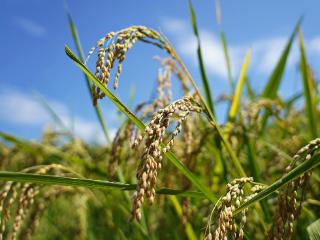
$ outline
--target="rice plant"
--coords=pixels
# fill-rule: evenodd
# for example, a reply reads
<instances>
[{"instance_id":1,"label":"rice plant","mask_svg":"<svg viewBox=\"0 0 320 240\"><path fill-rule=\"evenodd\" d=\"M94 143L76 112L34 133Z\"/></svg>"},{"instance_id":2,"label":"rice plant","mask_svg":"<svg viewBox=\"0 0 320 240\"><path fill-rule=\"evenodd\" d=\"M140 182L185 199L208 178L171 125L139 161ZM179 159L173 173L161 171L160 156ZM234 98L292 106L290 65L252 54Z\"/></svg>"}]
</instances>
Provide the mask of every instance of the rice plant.
<instances>
[{"instance_id":1,"label":"rice plant","mask_svg":"<svg viewBox=\"0 0 320 240\"><path fill-rule=\"evenodd\" d=\"M246 72L250 65L251 49L247 50L237 82L233 80L225 35L222 30L221 35L232 95L226 98L222 92L220 100L228 104L226 122L217 123L215 107L220 103L213 99L210 86L214 85L207 76L203 59L195 12L189 0L191 23L198 43L197 54L202 85L198 86L172 44L164 34L144 26L130 26L124 29L110 31L97 41L84 58L75 24L68 14L70 29L77 48L79 57L66 45L66 56L83 72L102 131L108 140L106 145L91 145L74 136L68 131L46 129L40 142L31 142L0 131L0 178L1 182L0 201L0 239L218 239L310 239L315 239L319 236L320 198L320 178L319 173L320 149L317 82L308 63L299 19L269 79L262 92L253 92ZM157 57L160 69L155 75L157 87L156 96L151 101L147 100L130 109L109 90L111 81L115 91L127 82L121 75L128 52L138 42L162 49L164 57ZM301 79L304 91L292 99L282 99L278 92L293 41L297 38L299 42ZM111 101L126 118L121 124L114 138L110 138L107 127L101 113L104 109L99 104L103 101ZM172 82L177 80L181 95L173 100ZM295 104L304 95L303 105ZM90 62L95 63L94 69L90 69ZM51 108L52 115L59 119ZM247 87L246 95L243 87Z\"/></svg>"}]
</instances>

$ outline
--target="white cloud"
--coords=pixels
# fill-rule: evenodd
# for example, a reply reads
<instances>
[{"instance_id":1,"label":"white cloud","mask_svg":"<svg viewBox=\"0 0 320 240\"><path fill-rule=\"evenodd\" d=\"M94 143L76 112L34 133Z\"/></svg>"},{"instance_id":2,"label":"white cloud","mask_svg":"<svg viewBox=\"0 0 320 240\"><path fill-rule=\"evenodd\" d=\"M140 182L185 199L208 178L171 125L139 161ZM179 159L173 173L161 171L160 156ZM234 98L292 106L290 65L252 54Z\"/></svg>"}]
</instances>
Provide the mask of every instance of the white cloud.
<instances>
[{"instance_id":1,"label":"white cloud","mask_svg":"<svg viewBox=\"0 0 320 240\"><path fill-rule=\"evenodd\" d=\"M181 33L182 32L186 32L188 29L188 27L184 21L180 19L164 19L163 23L162 21L162 26L163 26L165 30L171 33L173 33L177 32L177 31Z\"/></svg>"},{"instance_id":2,"label":"white cloud","mask_svg":"<svg viewBox=\"0 0 320 240\"><path fill-rule=\"evenodd\" d=\"M226 79L227 75L227 71L224 56L223 48L219 39L213 33L206 31L201 31L200 34L202 53L204 61L207 67L207 72L215 74ZM178 43L177 47L180 52L191 59L197 65L197 57L196 53L197 45L195 37L191 34L181 34L184 36L183 38L178 35ZM241 46L235 46L229 45L228 50L230 59L232 63L232 70L233 74L237 73L240 67L242 59L245 53L245 47Z\"/></svg>"},{"instance_id":3,"label":"white cloud","mask_svg":"<svg viewBox=\"0 0 320 240\"><path fill-rule=\"evenodd\" d=\"M320 51L320 36L314 38L310 41L309 41L308 45L305 47L307 47L312 51L314 51L318 53L319 55Z\"/></svg>"},{"instance_id":4,"label":"white cloud","mask_svg":"<svg viewBox=\"0 0 320 240\"><path fill-rule=\"evenodd\" d=\"M92 140L93 136L97 142L102 142L105 140L104 137L103 133L100 126L99 127L98 123L90 121L77 117L76 117L73 124L74 126L74 130L77 135L84 139L88 139Z\"/></svg>"},{"instance_id":5,"label":"white cloud","mask_svg":"<svg viewBox=\"0 0 320 240\"><path fill-rule=\"evenodd\" d=\"M22 17L16 17L15 20L16 24L26 32L31 35L35 37L41 37L45 35L46 34L46 30L43 26L36 22L30 19Z\"/></svg>"},{"instance_id":6,"label":"white cloud","mask_svg":"<svg viewBox=\"0 0 320 240\"><path fill-rule=\"evenodd\" d=\"M250 63L249 71L265 74L270 74L270 73L277 63L282 52L288 40L288 36L277 36L263 39L259 39L243 44L228 44L229 55L232 67L232 72L234 77L238 75L240 70L241 65L246 52L250 48L252 48L252 55ZM222 44L219 38L215 33L204 30L200 30L200 35L203 58L207 68L208 73L215 74L223 78L227 79L227 72ZM180 52L192 61L197 66L197 60L196 51L197 45L196 40L191 30L191 27L181 20L168 19L165 20L163 25L165 30L173 36L178 50ZM305 40L306 47L312 55L316 52L320 53L320 37L316 37L311 39ZM297 44L294 43L291 50L287 64L287 68L290 68L299 61L299 52Z\"/></svg>"},{"instance_id":7,"label":"white cloud","mask_svg":"<svg viewBox=\"0 0 320 240\"><path fill-rule=\"evenodd\" d=\"M2 120L10 121L16 123L30 125L36 125L41 124L48 121L48 117L43 108L40 107L38 103L37 103L32 99L26 95L18 92L11 92L8 91L0 93L0 115Z\"/></svg>"},{"instance_id":8,"label":"white cloud","mask_svg":"<svg viewBox=\"0 0 320 240\"><path fill-rule=\"evenodd\" d=\"M221 76L225 77L227 72L226 71L223 60L223 52L220 44L214 36L210 36L208 32L202 32L201 37L202 52L204 61L208 67L208 70ZM178 50L183 54L192 59L192 61L197 65L197 57L196 52L197 46L196 39L191 35L185 36L184 41L178 42Z\"/></svg>"},{"instance_id":9,"label":"white cloud","mask_svg":"<svg viewBox=\"0 0 320 240\"><path fill-rule=\"evenodd\" d=\"M227 71L225 63L223 48L219 39L216 35L209 31L201 30L200 34L202 53L208 72L215 74L226 79L227 75ZM193 33L192 33L190 25L189 27L186 22L180 20L172 19L166 19L163 23L164 30L172 35L173 35L178 51L190 59L191 59L194 64L197 65L197 54L196 56L197 43ZM241 64L242 59L245 53L245 46L235 46L229 45L228 48L230 57L232 64L232 70L233 74L237 73Z\"/></svg>"},{"instance_id":10,"label":"white cloud","mask_svg":"<svg viewBox=\"0 0 320 240\"><path fill-rule=\"evenodd\" d=\"M0 117L1 121L13 123L24 127L33 126L42 128L49 125L53 126L53 122L49 114L35 96L14 90L2 90L0 93ZM104 143L105 139L98 121L92 121L82 117L76 116L71 120L67 107L63 103L56 101L48 100L47 102L54 111L58 114L64 125L73 129L76 136L80 137L86 140ZM110 137L114 137L115 133L115 129L110 128Z\"/></svg>"}]
</instances>

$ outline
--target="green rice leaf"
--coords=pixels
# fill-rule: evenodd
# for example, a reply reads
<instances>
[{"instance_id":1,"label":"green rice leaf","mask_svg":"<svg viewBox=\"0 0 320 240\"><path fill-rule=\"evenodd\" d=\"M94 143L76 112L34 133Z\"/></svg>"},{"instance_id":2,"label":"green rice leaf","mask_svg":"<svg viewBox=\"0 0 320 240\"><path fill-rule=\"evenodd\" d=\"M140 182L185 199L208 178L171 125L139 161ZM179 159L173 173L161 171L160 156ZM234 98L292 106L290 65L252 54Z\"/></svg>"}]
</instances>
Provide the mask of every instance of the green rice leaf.
<instances>
[{"instance_id":1,"label":"green rice leaf","mask_svg":"<svg viewBox=\"0 0 320 240\"><path fill-rule=\"evenodd\" d=\"M283 50L282 54L269 79L266 85L262 94L263 97L268 98L274 99L277 95L277 92L283 75L286 64L291 48L294 39L301 24L302 19L299 19L299 20L294 29L294 30L289 39L284 50Z\"/></svg>"},{"instance_id":2,"label":"green rice leaf","mask_svg":"<svg viewBox=\"0 0 320 240\"><path fill-rule=\"evenodd\" d=\"M318 219L307 227L307 230L310 240L320 240L320 219Z\"/></svg>"},{"instance_id":3,"label":"green rice leaf","mask_svg":"<svg viewBox=\"0 0 320 240\"><path fill-rule=\"evenodd\" d=\"M302 79L304 92L305 102L305 107L309 125L310 137L311 139L317 137L317 117L316 96L316 88L313 83L313 78L311 70L307 62L304 45L302 33L303 32L299 31L299 36L300 58L300 68Z\"/></svg>"},{"instance_id":4,"label":"green rice leaf","mask_svg":"<svg viewBox=\"0 0 320 240\"><path fill-rule=\"evenodd\" d=\"M302 18L300 18L294 29L294 30L289 39L284 50L283 50L282 54L269 79L266 85L262 94L263 99L264 98L274 99L277 97L278 91L281 81L286 65L287 61L291 48L293 42L302 21ZM262 127L264 128L267 122L267 120L270 114L271 113L267 111L264 115L262 119Z\"/></svg>"},{"instance_id":5,"label":"green rice leaf","mask_svg":"<svg viewBox=\"0 0 320 240\"><path fill-rule=\"evenodd\" d=\"M72 133L60 117L50 105L46 100L44 97L37 93L36 96L40 103L44 108L50 115L55 123L67 134L71 137L73 137L73 135Z\"/></svg>"},{"instance_id":6,"label":"green rice leaf","mask_svg":"<svg viewBox=\"0 0 320 240\"><path fill-rule=\"evenodd\" d=\"M247 151L248 164L250 169L251 175L254 179L255 181L259 182L263 182L261 176L259 162L256 155L254 142L250 139L246 131L243 134L244 143L246 147ZM272 218L271 217L270 210L269 206L265 200L260 201L260 205L263 211L265 220L268 222L270 222Z\"/></svg>"},{"instance_id":7,"label":"green rice leaf","mask_svg":"<svg viewBox=\"0 0 320 240\"><path fill-rule=\"evenodd\" d=\"M130 184L117 182L113 182L101 180L96 180L84 178L78 178L66 177L50 175L43 175L28 173L14 172L4 171L0 171L0 181L8 181L19 182L32 183L46 185L73 186L71 187L85 187L91 189L106 189L104 190L110 189L131 190L135 190L137 185L135 184ZM156 190L157 194L172 195L176 195L180 196L189 197L203 198L204 197L203 193L192 191L179 190L166 188L161 188Z\"/></svg>"},{"instance_id":8,"label":"green rice leaf","mask_svg":"<svg viewBox=\"0 0 320 240\"><path fill-rule=\"evenodd\" d=\"M83 159L75 155L68 154L53 146L45 145L40 143L32 142L22 139L16 137L6 133L2 132L0 132L0 138L1 138L18 146L20 150L27 152L36 156L40 156L44 158L46 158L50 156L53 156L65 162L74 164L87 167L89 169L96 172L97 173L105 175L105 172L103 171L90 161L92 159Z\"/></svg>"},{"instance_id":9,"label":"green rice leaf","mask_svg":"<svg viewBox=\"0 0 320 240\"><path fill-rule=\"evenodd\" d=\"M172 203L178 216L181 218L183 217L183 211L181 205L178 200L176 196L169 196L169 199ZM185 232L189 240L197 240L197 238L192 226L190 223L191 222L186 222L185 227Z\"/></svg>"},{"instance_id":10,"label":"green rice leaf","mask_svg":"<svg viewBox=\"0 0 320 240\"><path fill-rule=\"evenodd\" d=\"M229 83L231 87L231 88L234 92L235 86L235 84L232 77L232 73L230 60L228 50L227 44L224 31L221 31L220 36L221 41L222 43L224 55L226 64L228 77Z\"/></svg>"},{"instance_id":11,"label":"green rice leaf","mask_svg":"<svg viewBox=\"0 0 320 240\"><path fill-rule=\"evenodd\" d=\"M214 114L214 104L212 98L211 90L210 89L210 85L207 76L206 72L202 55L201 45L200 38L196 21L196 18L194 10L192 5L191 0L189 0L189 6L190 16L194 33L196 37L198 46L197 47L197 54L200 70L202 81L203 86L206 100L206 102L212 113Z\"/></svg>"},{"instance_id":12,"label":"green rice leaf","mask_svg":"<svg viewBox=\"0 0 320 240\"><path fill-rule=\"evenodd\" d=\"M77 30L72 18L71 14L68 11L67 13L69 24L69 28L70 30L77 49L79 57L82 63L86 62L85 61L85 59L84 54L82 49L81 44ZM99 104L97 103L94 107L97 116L102 129L108 143L111 143L111 140L108 131L108 129L105 123L104 119L102 115L101 109ZM92 85L90 81L86 75L84 75L88 89L91 99L92 101Z\"/></svg>"},{"instance_id":13,"label":"green rice leaf","mask_svg":"<svg viewBox=\"0 0 320 240\"><path fill-rule=\"evenodd\" d=\"M250 48L246 54L242 67L240 75L234 94L229 113L229 121L232 122L235 120L236 114L239 110L241 95L244 83L246 79L246 75L249 63L251 53L251 49Z\"/></svg>"}]
</instances>

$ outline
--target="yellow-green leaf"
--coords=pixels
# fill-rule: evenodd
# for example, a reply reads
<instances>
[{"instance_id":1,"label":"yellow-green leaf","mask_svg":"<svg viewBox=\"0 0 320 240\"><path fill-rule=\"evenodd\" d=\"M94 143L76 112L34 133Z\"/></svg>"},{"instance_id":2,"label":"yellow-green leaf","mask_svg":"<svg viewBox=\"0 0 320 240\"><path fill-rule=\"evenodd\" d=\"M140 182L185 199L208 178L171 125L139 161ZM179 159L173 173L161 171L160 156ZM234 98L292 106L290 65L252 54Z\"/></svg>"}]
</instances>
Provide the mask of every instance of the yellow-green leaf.
<instances>
[{"instance_id":1,"label":"yellow-green leaf","mask_svg":"<svg viewBox=\"0 0 320 240\"><path fill-rule=\"evenodd\" d=\"M312 73L310 68L307 62L304 45L303 38L301 31L299 31L299 36L300 58L300 68L303 86L305 99L305 108L308 119L310 135L310 138L316 138L318 134L317 133L317 118L316 97L316 89L314 86Z\"/></svg>"},{"instance_id":2,"label":"yellow-green leaf","mask_svg":"<svg viewBox=\"0 0 320 240\"><path fill-rule=\"evenodd\" d=\"M241 95L244 83L246 79L246 75L249 63L251 53L251 49L250 48L246 54L245 59L244 59L240 75L235 91L231 105L229 113L229 121L233 122L239 109L241 97Z\"/></svg>"}]
</instances>

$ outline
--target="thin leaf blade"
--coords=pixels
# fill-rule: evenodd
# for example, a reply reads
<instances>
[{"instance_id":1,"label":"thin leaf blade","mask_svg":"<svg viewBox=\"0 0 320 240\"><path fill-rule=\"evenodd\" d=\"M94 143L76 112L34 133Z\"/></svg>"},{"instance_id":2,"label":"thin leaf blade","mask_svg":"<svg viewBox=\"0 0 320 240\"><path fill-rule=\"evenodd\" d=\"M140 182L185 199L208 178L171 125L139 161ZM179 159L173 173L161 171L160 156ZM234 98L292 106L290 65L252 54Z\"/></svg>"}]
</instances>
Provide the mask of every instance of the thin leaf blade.
<instances>
[{"instance_id":1,"label":"thin leaf blade","mask_svg":"<svg viewBox=\"0 0 320 240\"><path fill-rule=\"evenodd\" d=\"M310 240L320 240L320 219L318 219L307 227L307 230Z\"/></svg>"},{"instance_id":2,"label":"thin leaf blade","mask_svg":"<svg viewBox=\"0 0 320 240\"><path fill-rule=\"evenodd\" d=\"M303 38L302 33L303 32L299 31L299 37L300 59L300 68L303 86L304 91L305 103L305 107L308 119L310 135L310 138L316 138L317 136L317 118L316 97L316 90L314 87L312 76L310 69L307 62L305 51Z\"/></svg>"},{"instance_id":3,"label":"thin leaf blade","mask_svg":"<svg viewBox=\"0 0 320 240\"><path fill-rule=\"evenodd\" d=\"M235 120L236 114L238 112L240 104L241 97L243 86L246 80L246 76L250 58L251 54L251 50L250 48L246 54L241 70L240 76L236 87L233 99L231 105L229 113L229 121L232 122Z\"/></svg>"},{"instance_id":4,"label":"thin leaf blade","mask_svg":"<svg viewBox=\"0 0 320 240\"><path fill-rule=\"evenodd\" d=\"M135 190L137 185L136 184L132 184L117 182L113 182L102 180L97 180L85 178L79 178L69 177L50 175L43 175L30 173L14 172L4 171L0 171L0 181L9 181L26 183L30 183L46 185L59 186L82 187L93 189L102 189L106 190L111 189L116 189L128 191L129 190ZM160 188L155 191L159 194L189 197L203 198L204 196L201 192L179 190L167 188Z\"/></svg>"},{"instance_id":5,"label":"thin leaf blade","mask_svg":"<svg viewBox=\"0 0 320 240\"><path fill-rule=\"evenodd\" d=\"M69 28L73 38L80 59L83 64L85 60L85 59L80 40L77 29L72 18L71 14L67 11L68 20L69 24ZM108 143L111 143L111 138L110 138L108 129L103 118L101 109L99 104L98 103L94 106L96 114L102 129L106 139ZM84 75L91 100L92 100L92 85L90 81L86 75Z\"/></svg>"},{"instance_id":6,"label":"thin leaf blade","mask_svg":"<svg viewBox=\"0 0 320 240\"><path fill-rule=\"evenodd\" d=\"M302 21L302 18L300 18L293 31L287 43L285 48L282 53L281 57L279 58L278 62L273 71L264 89L262 94L262 98L276 99L278 91L281 81L286 65L289 54L294 40ZM270 111L266 111L261 121L262 123L262 128L263 130L265 126L270 115Z\"/></svg>"},{"instance_id":7,"label":"thin leaf blade","mask_svg":"<svg viewBox=\"0 0 320 240\"><path fill-rule=\"evenodd\" d=\"M220 39L222 43L224 55L226 65L227 69L228 78L229 82L230 85L232 90L236 89L235 88L235 86L232 75L231 64L228 50L227 43L224 31L221 31L220 35Z\"/></svg>"},{"instance_id":8,"label":"thin leaf blade","mask_svg":"<svg viewBox=\"0 0 320 240\"><path fill-rule=\"evenodd\" d=\"M192 5L191 0L189 0L189 9L191 21L194 33L196 37L197 41L197 54L199 65L201 76L203 86L205 95L206 102L212 113L214 114L214 104L212 98L209 81L207 77L207 76L203 59L201 45L200 38L197 25L196 20L195 12Z\"/></svg>"}]
</instances>

